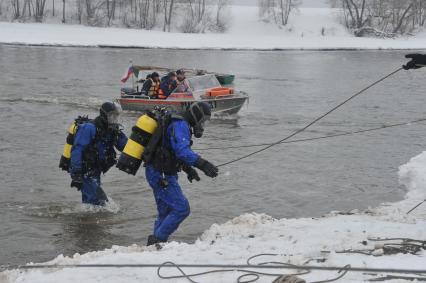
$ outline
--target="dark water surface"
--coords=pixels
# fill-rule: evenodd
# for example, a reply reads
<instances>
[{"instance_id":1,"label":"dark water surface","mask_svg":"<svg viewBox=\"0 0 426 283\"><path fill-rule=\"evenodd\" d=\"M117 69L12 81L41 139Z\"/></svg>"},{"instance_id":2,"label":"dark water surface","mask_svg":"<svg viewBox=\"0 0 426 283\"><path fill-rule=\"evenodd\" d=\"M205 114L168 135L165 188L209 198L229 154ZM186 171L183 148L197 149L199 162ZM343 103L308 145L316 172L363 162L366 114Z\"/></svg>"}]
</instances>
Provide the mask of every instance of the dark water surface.
<instances>
[{"instance_id":1,"label":"dark water surface","mask_svg":"<svg viewBox=\"0 0 426 283\"><path fill-rule=\"evenodd\" d=\"M156 212L153 198L141 169L135 178L113 168L103 179L103 187L115 203L107 210L97 211L80 205L80 194L69 187L70 177L57 167L69 123L79 114L89 114L94 117L101 102L118 96L120 85L119 80L130 59L140 64L204 69L236 74L235 87L250 93L250 102L237 117L213 119L203 140L197 140L194 147L224 146L275 141L303 126L364 86L401 65L404 61L402 51L324 52L270 52L139 50L26 47L0 46L0 264L47 260L61 253L70 254L108 248L113 244L124 245L144 242L151 229ZM246 212L266 213L278 218L319 216L332 210L362 209L383 202L401 199L405 192L398 184L397 175L398 166L423 150L425 125L418 124L359 135L277 146L251 158L221 169L221 175L214 181L204 177L200 183L189 184L183 176L180 180L191 205L192 213L174 236L174 240L193 241L214 222L220 223ZM425 117L425 70L401 72L331 115L298 137L303 138L373 127ZM246 153L253 149L203 150L203 156L217 164ZM137 117L137 113L125 113L122 118L127 134Z\"/></svg>"}]
</instances>

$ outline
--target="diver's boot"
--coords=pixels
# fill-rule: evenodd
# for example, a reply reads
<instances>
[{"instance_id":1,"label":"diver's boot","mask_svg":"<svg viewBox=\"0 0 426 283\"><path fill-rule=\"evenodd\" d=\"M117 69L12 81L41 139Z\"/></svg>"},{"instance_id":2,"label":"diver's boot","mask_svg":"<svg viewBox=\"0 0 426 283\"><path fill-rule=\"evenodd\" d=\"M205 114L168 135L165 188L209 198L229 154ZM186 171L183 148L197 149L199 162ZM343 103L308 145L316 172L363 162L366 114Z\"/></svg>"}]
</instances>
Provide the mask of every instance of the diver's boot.
<instances>
[{"instance_id":1,"label":"diver's boot","mask_svg":"<svg viewBox=\"0 0 426 283\"><path fill-rule=\"evenodd\" d=\"M154 235L149 235L148 238L147 242L147 246L149 246L156 245L154 246L158 249L156 250L159 250L163 247L159 244L165 242L161 240Z\"/></svg>"},{"instance_id":2,"label":"diver's boot","mask_svg":"<svg viewBox=\"0 0 426 283\"><path fill-rule=\"evenodd\" d=\"M105 206L108 201L109 203L109 200L106 194L102 188L101 187L97 187L96 194L97 197L99 201L99 205L104 206Z\"/></svg>"}]
</instances>

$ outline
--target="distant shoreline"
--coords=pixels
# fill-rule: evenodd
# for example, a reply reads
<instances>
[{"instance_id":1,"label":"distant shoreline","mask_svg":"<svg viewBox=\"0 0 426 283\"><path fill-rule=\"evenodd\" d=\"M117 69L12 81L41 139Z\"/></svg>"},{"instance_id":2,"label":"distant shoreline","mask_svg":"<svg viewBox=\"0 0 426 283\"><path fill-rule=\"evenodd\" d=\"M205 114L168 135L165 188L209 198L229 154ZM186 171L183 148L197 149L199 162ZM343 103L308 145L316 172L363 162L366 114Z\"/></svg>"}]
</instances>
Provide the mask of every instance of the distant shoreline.
<instances>
[{"instance_id":1,"label":"distant shoreline","mask_svg":"<svg viewBox=\"0 0 426 283\"><path fill-rule=\"evenodd\" d=\"M132 29L113 27L93 27L81 25L69 24L37 23L18 23L0 22L0 44L30 46L81 47L87 47L133 49L206 50L241 51L350 51L373 50L426 50L426 31L420 32L415 36L403 36L391 39L356 37L341 24L337 20L335 10L331 9L300 8L298 13L293 16L290 22L286 28L258 20L258 7L238 7L232 6L232 25L226 33L197 33L163 32L159 30Z\"/></svg>"},{"instance_id":2,"label":"distant shoreline","mask_svg":"<svg viewBox=\"0 0 426 283\"><path fill-rule=\"evenodd\" d=\"M346 47L338 48L340 47L332 48L261 48L227 48L205 47L201 48L169 47L141 46L100 45L77 45L71 44L27 43L6 43L0 42L0 46L14 46L19 47L23 46L34 47L66 48L88 48L111 49L140 49L142 50L147 49L152 50L156 49L165 50L173 50L192 51L196 50L205 51L249 51L268 52L291 51L307 51L330 52L365 51L403 51L407 50L412 51L426 51L426 47L424 48L356 48Z\"/></svg>"}]
</instances>

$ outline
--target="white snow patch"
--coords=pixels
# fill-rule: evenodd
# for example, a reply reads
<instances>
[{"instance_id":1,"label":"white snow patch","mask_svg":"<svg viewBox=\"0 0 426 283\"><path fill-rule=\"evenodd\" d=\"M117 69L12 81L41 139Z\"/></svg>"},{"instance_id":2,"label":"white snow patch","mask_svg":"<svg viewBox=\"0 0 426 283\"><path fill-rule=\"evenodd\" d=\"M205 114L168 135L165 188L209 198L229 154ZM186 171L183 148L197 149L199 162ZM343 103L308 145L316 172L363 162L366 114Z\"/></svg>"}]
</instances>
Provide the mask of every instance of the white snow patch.
<instances>
[{"instance_id":1,"label":"white snow patch","mask_svg":"<svg viewBox=\"0 0 426 283\"><path fill-rule=\"evenodd\" d=\"M339 21L339 11L331 8L301 8L292 15L287 26L280 28L276 24L259 21L257 7L249 6L231 6L232 25L229 31L223 34L199 34L167 33L156 31L116 28L99 28L76 25L21 23L0 22L0 43L15 44L48 45L75 46L104 46L127 47L199 49L259 49L263 50L282 49L421 49L426 48L426 32L414 37L404 37L393 39L357 38L350 34Z\"/></svg>"},{"instance_id":2,"label":"white snow patch","mask_svg":"<svg viewBox=\"0 0 426 283\"><path fill-rule=\"evenodd\" d=\"M325 266L341 266L349 264L353 267L422 269L426 267L426 255L424 251L417 255L402 254L377 256L337 252L349 249L372 249L376 242L366 240L371 237L426 239L426 205L421 206L409 215L405 214L408 210L426 197L426 150L399 168L399 180L408 190L406 198L398 203L384 204L377 208L349 215L342 215L336 212L319 218L287 219L275 219L264 214L247 213L223 224L214 224L193 244L172 242L165 245L162 250L157 251L153 248L134 245L127 247L114 246L110 249L67 257L61 255L46 264L140 264L154 263L159 264L170 261L181 264L244 264L249 257L261 253L270 253L278 255L260 257L255 261L280 261L296 264L313 264ZM59 269L23 270L13 270L0 273L0 277L10 282L52 283L61 282L65 283L84 282L159 282L155 268L112 268L104 269L96 268L74 269ZM215 274L194 278L200 282L235 282L240 273L235 272ZM329 279L336 276L336 272L315 271L302 277L308 281ZM338 282L361 282L375 276L360 273L349 273ZM163 272L169 275L179 275L178 270L168 269ZM273 277L261 277L258 282L271 282ZM186 273L200 272L200 269L186 268ZM166 281L169 282L186 282L185 279ZM405 282L403 279L393 282ZM361 242L367 241L367 246Z\"/></svg>"}]
</instances>

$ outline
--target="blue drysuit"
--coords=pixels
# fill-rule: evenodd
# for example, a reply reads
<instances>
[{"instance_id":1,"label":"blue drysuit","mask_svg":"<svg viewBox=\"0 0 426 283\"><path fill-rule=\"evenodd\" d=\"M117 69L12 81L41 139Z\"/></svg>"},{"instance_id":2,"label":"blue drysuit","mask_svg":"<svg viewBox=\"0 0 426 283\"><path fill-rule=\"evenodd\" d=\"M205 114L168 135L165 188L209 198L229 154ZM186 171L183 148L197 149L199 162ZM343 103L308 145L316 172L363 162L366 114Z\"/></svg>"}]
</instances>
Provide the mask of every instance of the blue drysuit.
<instances>
[{"instance_id":1,"label":"blue drysuit","mask_svg":"<svg viewBox=\"0 0 426 283\"><path fill-rule=\"evenodd\" d=\"M107 162L108 157L115 157L114 145L118 150L122 151L127 142L127 138L123 132L119 131L115 138L111 132L107 131L95 140L97 131L96 127L93 123L89 122L80 125L76 134L75 133L74 141L71 153L71 166L70 173L83 172L83 185L81 189L82 197L82 202L97 205L103 205L108 200L101 187L101 183L100 176L102 171L106 172L107 168L102 168ZM89 150L91 146L94 146L96 156L93 157L97 160L96 165L92 168L90 172L87 172L85 164L87 156L87 150ZM114 164L110 164L109 168Z\"/></svg>"},{"instance_id":2,"label":"blue drysuit","mask_svg":"<svg viewBox=\"0 0 426 283\"><path fill-rule=\"evenodd\" d=\"M167 187L163 188L160 184L162 177L162 173L154 168L153 166L148 164L146 168L146 179L152 188L158 211L158 216L155 222L154 229L154 236L163 241L167 241L170 236L190 213L190 207L188 201L184 195L178 182L178 174L164 176L168 183ZM193 166L196 162L199 156L191 150L191 133L189 124L185 120L173 119L166 131L164 142L164 146L172 151L179 161L189 166Z\"/></svg>"}]
</instances>

